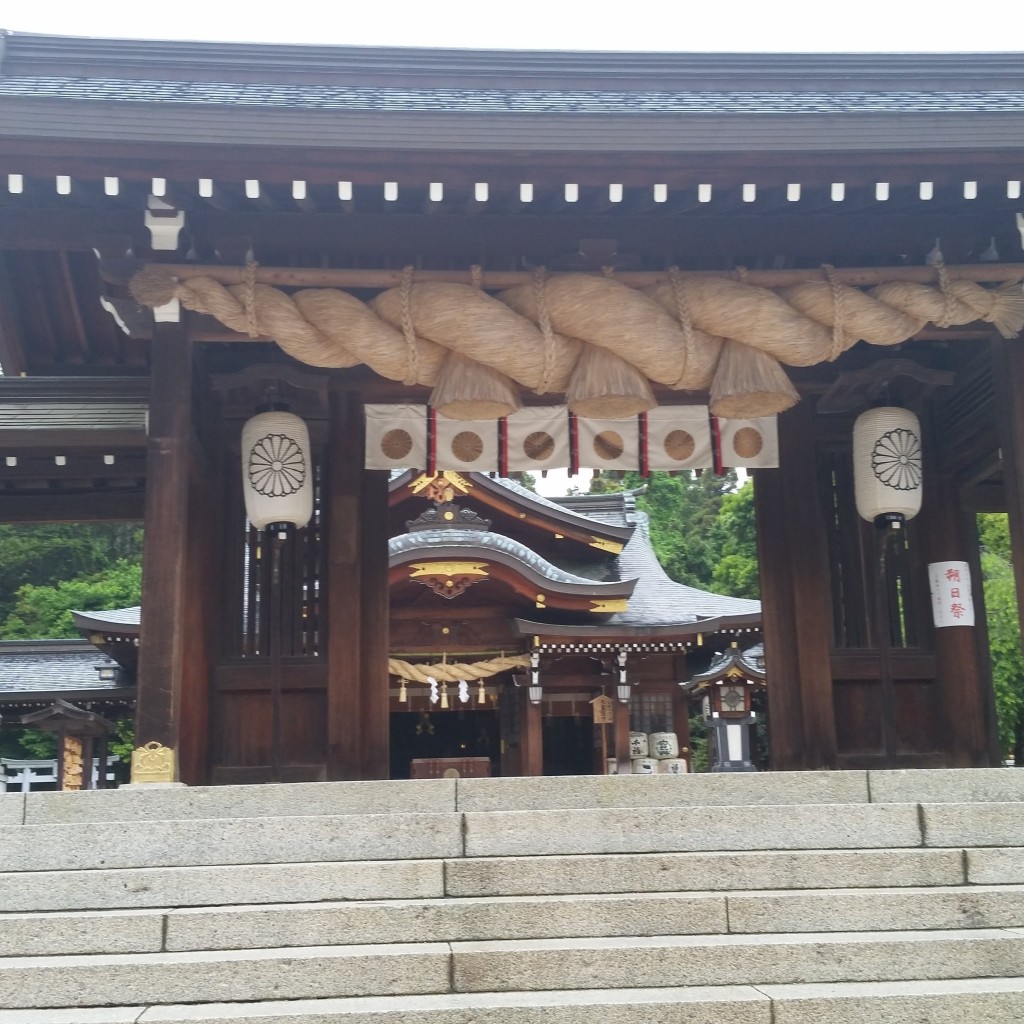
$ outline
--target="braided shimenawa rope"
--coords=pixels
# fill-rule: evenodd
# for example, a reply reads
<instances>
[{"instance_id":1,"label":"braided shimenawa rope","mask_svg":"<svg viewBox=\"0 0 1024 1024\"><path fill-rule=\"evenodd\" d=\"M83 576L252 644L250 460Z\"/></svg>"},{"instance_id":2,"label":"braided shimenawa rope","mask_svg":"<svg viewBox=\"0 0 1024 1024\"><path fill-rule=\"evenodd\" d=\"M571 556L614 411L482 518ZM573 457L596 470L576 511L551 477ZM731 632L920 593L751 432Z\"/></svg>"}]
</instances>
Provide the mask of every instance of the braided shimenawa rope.
<instances>
[{"instance_id":1,"label":"braided shimenawa rope","mask_svg":"<svg viewBox=\"0 0 1024 1024\"><path fill-rule=\"evenodd\" d=\"M834 266L829 264L823 264L822 269L830 287L833 305L832 346L828 361L833 361L841 355L845 348L845 337L842 287L836 276Z\"/></svg>"},{"instance_id":2,"label":"braided shimenawa rope","mask_svg":"<svg viewBox=\"0 0 1024 1024\"><path fill-rule=\"evenodd\" d=\"M475 680L488 678L511 669L528 667L530 663L529 654L516 656L505 656L475 663L449 663L445 662L431 665L421 665L394 658L388 659L388 670L390 674L409 681L427 683L432 679L441 682L457 682L461 680Z\"/></svg>"},{"instance_id":3,"label":"braided shimenawa rope","mask_svg":"<svg viewBox=\"0 0 1024 1024\"><path fill-rule=\"evenodd\" d=\"M683 333L684 343L682 358L680 362L680 376L672 386L677 387L681 385L684 380L694 349L695 343L692 319L686 300L679 266L671 266L669 270L669 277L676 309L677 317Z\"/></svg>"},{"instance_id":4,"label":"braided shimenawa rope","mask_svg":"<svg viewBox=\"0 0 1024 1024\"><path fill-rule=\"evenodd\" d=\"M411 311L411 299L414 275L414 266L408 265L403 268L400 289L401 311L401 324L408 351L408 360L405 378L402 383L408 386L416 383L418 378L418 346Z\"/></svg>"},{"instance_id":5,"label":"braided shimenawa rope","mask_svg":"<svg viewBox=\"0 0 1024 1024\"><path fill-rule=\"evenodd\" d=\"M950 288L951 280L948 269L944 263L940 261L934 265L938 276L939 289L944 299L944 309L941 319L933 321L938 327L943 328L951 326L953 321L952 313L954 298Z\"/></svg>"},{"instance_id":6,"label":"braided shimenawa rope","mask_svg":"<svg viewBox=\"0 0 1024 1024\"><path fill-rule=\"evenodd\" d=\"M245 266L243 302L246 317L248 336L255 339L261 335L256 308L255 294L256 290L256 272L258 265L255 260L247 260Z\"/></svg>"},{"instance_id":7,"label":"braided shimenawa rope","mask_svg":"<svg viewBox=\"0 0 1024 1024\"><path fill-rule=\"evenodd\" d=\"M540 382L536 390L542 395L550 390L551 382L555 369L556 345L551 324L546 295L546 269L538 266L533 273L533 281L538 327L544 340L543 357L543 368Z\"/></svg>"}]
</instances>

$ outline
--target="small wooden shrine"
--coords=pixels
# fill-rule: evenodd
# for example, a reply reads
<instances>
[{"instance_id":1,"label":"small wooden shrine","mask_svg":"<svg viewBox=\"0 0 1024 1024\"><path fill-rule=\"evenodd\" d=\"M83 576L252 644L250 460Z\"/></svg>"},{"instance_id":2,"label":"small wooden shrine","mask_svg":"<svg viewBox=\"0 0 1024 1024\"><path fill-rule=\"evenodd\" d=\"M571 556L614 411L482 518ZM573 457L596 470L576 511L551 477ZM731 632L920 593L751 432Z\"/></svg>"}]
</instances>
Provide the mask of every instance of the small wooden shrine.
<instances>
[{"instance_id":1,"label":"small wooden shrine","mask_svg":"<svg viewBox=\"0 0 1024 1024\"><path fill-rule=\"evenodd\" d=\"M6 35L0 71L0 521L144 519L144 608L138 659L137 737L149 780L386 778L396 676L389 672L390 637L388 574L410 571L388 548L424 510L400 510L388 468L424 474L586 465L640 470L750 466L755 481L773 767L783 769L998 764L974 514L1009 511L1018 585L1024 584L1024 365L1019 217L1024 120L1021 55L748 55L510 53L123 41ZM637 601L635 594L554 579L506 554L494 576L434 572L400 582L412 602L495 586L534 604L516 617L548 658L573 640L554 612L587 616L587 601ZM541 546L579 544L571 531L551 540L525 508L522 522ZM516 755L532 771L544 756L529 748ZM451 500L496 525L495 511Z\"/></svg>"}]
</instances>

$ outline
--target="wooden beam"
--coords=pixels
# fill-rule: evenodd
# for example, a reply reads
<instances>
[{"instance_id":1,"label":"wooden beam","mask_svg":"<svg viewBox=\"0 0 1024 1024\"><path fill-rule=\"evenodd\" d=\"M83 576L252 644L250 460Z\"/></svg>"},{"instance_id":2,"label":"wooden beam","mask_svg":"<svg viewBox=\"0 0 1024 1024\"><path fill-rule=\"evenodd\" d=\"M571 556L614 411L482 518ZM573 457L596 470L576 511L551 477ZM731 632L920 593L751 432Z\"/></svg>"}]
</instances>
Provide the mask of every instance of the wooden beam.
<instances>
[{"instance_id":1,"label":"wooden beam","mask_svg":"<svg viewBox=\"0 0 1024 1024\"><path fill-rule=\"evenodd\" d=\"M111 522L141 520L144 515L144 496L142 492L127 492L105 491L86 494L0 494L0 523L82 522Z\"/></svg>"},{"instance_id":2,"label":"wooden beam","mask_svg":"<svg viewBox=\"0 0 1024 1024\"><path fill-rule=\"evenodd\" d=\"M192 382L193 348L185 323L162 323L155 327L152 366L143 555L142 610L135 739L138 747L154 741L177 752L179 744L180 705L188 641L186 634L186 573L188 548L189 458L192 423Z\"/></svg>"}]
</instances>

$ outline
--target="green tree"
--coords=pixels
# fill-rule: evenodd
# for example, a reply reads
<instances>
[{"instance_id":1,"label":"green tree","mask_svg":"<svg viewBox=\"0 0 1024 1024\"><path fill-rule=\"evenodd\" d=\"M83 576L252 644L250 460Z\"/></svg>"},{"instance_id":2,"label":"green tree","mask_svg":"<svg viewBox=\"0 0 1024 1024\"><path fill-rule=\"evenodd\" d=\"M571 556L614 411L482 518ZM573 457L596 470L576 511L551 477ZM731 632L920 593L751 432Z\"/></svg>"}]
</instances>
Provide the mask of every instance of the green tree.
<instances>
[{"instance_id":1,"label":"green tree","mask_svg":"<svg viewBox=\"0 0 1024 1024\"><path fill-rule=\"evenodd\" d=\"M749 478L739 489L723 496L720 509L713 528L712 541L718 555L711 582L713 590L722 594L755 599L759 597L759 573L754 506L754 483Z\"/></svg>"},{"instance_id":2,"label":"green tree","mask_svg":"<svg viewBox=\"0 0 1024 1024\"><path fill-rule=\"evenodd\" d=\"M13 607L0 628L0 634L6 639L28 639L73 637L79 635L71 615L72 610L96 610L134 605L140 603L141 587L141 565L120 559L103 571L50 585L27 584L17 589Z\"/></svg>"},{"instance_id":3,"label":"green tree","mask_svg":"<svg viewBox=\"0 0 1024 1024\"><path fill-rule=\"evenodd\" d=\"M0 524L0 551L4 552L0 564L0 623L12 613L19 589L25 586L52 587L61 582L103 572L118 560L140 561L142 529L135 523L63 523L59 524Z\"/></svg>"},{"instance_id":4,"label":"green tree","mask_svg":"<svg viewBox=\"0 0 1024 1024\"><path fill-rule=\"evenodd\" d=\"M590 493L606 493L618 490L644 488L637 498L637 506L649 514L652 545L661 563L672 578L683 583L735 596L758 597L758 573L752 482L748 481L738 489L735 472L730 471L724 475L684 473L674 475L655 471L645 478L636 473L626 473L620 480L603 476L592 481Z\"/></svg>"}]
</instances>

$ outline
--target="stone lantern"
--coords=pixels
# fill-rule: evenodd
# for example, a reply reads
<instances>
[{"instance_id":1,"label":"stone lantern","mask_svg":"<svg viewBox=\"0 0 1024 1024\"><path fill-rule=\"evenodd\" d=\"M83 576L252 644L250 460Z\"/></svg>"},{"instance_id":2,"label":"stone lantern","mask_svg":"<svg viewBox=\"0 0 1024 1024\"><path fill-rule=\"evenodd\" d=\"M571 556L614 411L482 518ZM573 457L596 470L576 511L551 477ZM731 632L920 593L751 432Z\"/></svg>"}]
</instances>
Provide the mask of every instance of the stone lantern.
<instances>
[{"instance_id":1,"label":"stone lantern","mask_svg":"<svg viewBox=\"0 0 1024 1024\"><path fill-rule=\"evenodd\" d=\"M764 652L761 644L742 652L734 642L726 651L715 655L709 668L681 685L690 697L701 697L704 716L714 740L714 760L710 767L711 772L734 772L757 771L750 756L752 730L759 717L751 710L754 690L765 687Z\"/></svg>"}]
</instances>

